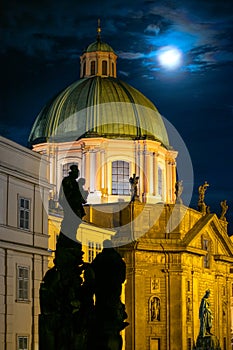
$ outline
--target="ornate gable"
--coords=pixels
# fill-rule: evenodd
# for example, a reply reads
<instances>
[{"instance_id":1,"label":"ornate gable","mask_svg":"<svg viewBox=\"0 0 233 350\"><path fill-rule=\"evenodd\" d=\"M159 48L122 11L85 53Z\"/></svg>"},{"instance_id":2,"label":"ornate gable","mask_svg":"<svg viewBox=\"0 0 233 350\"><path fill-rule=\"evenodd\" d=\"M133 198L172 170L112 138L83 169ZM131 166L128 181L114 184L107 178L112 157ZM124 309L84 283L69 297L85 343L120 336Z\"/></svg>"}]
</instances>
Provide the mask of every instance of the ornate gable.
<instances>
[{"instance_id":1,"label":"ornate gable","mask_svg":"<svg viewBox=\"0 0 233 350\"><path fill-rule=\"evenodd\" d=\"M216 260L221 258L221 260L233 261L233 244L220 220L217 218L216 214L208 214L200 219L186 234L182 242L187 248L195 248L199 250L207 250L211 252Z\"/></svg>"}]
</instances>

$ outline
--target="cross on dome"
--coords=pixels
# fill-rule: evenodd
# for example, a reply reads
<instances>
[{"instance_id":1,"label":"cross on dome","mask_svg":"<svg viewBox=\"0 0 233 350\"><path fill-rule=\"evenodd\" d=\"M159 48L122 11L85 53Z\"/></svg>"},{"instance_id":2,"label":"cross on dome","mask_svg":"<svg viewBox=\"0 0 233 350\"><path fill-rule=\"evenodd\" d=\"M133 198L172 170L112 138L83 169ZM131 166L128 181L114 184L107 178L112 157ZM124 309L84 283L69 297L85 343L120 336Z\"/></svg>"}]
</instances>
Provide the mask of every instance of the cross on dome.
<instances>
[{"instance_id":1,"label":"cross on dome","mask_svg":"<svg viewBox=\"0 0 233 350\"><path fill-rule=\"evenodd\" d=\"M98 19L97 34L97 41L101 41L101 30L102 32L100 22L100 18Z\"/></svg>"}]
</instances>

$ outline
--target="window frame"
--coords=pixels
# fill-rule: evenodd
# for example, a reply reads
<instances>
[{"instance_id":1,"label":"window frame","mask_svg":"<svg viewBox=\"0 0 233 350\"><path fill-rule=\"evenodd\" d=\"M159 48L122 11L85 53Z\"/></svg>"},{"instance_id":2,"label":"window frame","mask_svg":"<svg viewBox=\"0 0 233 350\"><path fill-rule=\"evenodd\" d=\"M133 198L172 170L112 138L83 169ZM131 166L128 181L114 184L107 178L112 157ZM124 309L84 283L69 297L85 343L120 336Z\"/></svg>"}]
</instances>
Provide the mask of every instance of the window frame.
<instances>
[{"instance_id":1,"label":"window frame","mask_svg":"<svg viewBox=\"0 0 233 350\"><path fill-rule=\"evenodd\" d=\"M96 74L96 61L94 60L93 59L90 63L90 74L91 76Z\"/></svg>"},{"instance_id":2,"label":"window frame","mask_svg":"<svg viewBox=\"0 0 233 350\"><path fill-rule=\"evenodd\" d=\"M78 168L79 164L79 163L75 161L70 161L72 162L69 162L62 164L62 180L63 178L68 176L70 170L70 166L73 165L77 165Z\"/></svg>"},{"instance_id":3,"label":"window frame","mask_svg":"<svg viewBox=\"0 0 233 350\"><path fill-rule=\"evenodd\" d=\"M124 160L114 160L116 161L112 161L112 171L111 178L112 182L111 187L111 194L113 195L128 196L130 195L129 172L130 174L130 163Z\"/></svg>"},{"instance_id":4,"label":"window frame","mask_svg":"<svg viewBox=\"0 0 233 350\"><path fill-rule=\"evenodd\" d=\"M102 75L107 76L108 74L107 75L108 71L108 64L107 60L102 60L102 68L101 66L102 70Z\"/></svg>"},{"instance_id":5,"label":"window frame","mask_svg":"<svg viewBox=\"0 0 233 350\"><path fill-rule=\"evenodd\" d=\"M17 350L29 350L29 336L27 335L17 335L17 341L16 339L17 345ZM19 342L22 337L23 341L26 339L27 342L26 349L23 344L23 348L21 347L20 346Z\"/></svg>"},{"instance_id":6,"label":"window frame","mask_svg":"<svg viewBox=\"0 0 233 350\"><path fill-rule=\"evenodd\" d=\"M202 237L202 248L206 253L203 257L203 267L206 268L210 269L210 259L211 243L210 239L206 237Z\"/></svg>"},{"instance_id":7,"label":"window frame","mask_svg":"<svg viewBox=\"0 0 233 350\"><path fill-rule=\"evenodd\" d=\"M31 208L31 199L21 195L18 195L18 225L17 225L19 229L25 230L29 231L30 229ZM22 205L21 204L23 200L24 204L28 202L28 206ZM21 215L22 214L24 215Z\"/></svg>"},{"instance_id":8,"label":"window frame","mask_svg":"<svg viewBox=\"0 0 233 350\"><path fill-rule=\"evenodd\" d=\"M88 241L88 262L90 263L94 260L95 256L95 242L93 241Z\"/></svg>"},{"instance_id":9,"label":"window frame","mask_svg":"<svg viewBox=\"0 0 233 350\"><path fill-rule=\"evenodd\" d=\"M17 279L16 284L16 301L19 302L28 302L30 301L29 297L30 289L30 268L29 266L21 265L17 265L17 269L16 274L17 272L16 279ZM23 276L22 278L20 275L20 269L26 271L27 271L27 277ZM19 295L23 292L23 296ZM24 295L24 294L26 290L26 295ZM19 285L22 284L22 287ZM26 288L25 286L26 284Z\"/></svg>"}]
</instances>

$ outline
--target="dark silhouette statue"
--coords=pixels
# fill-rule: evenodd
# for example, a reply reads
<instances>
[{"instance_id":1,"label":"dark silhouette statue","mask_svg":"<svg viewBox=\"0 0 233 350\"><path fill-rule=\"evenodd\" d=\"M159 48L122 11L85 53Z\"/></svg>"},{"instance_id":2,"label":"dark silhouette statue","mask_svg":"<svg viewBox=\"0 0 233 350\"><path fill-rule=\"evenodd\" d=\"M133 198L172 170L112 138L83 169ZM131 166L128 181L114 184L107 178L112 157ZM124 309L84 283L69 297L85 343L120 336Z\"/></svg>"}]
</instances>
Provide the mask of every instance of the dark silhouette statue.
<instances>
[{"instance_id":1,"label":"dark silhouette statue","mask_svg":"<svg viewBox=\"0 0 233 350\"><path fill-rule=\"evenodd\" d=\"M40 305L41 313L39 317L39 350L122 350L122 339L119 332L126 327L127 323L123 321L127 318L124 304L120 301L122 284L125 280L126 267L121 257L111 245L111 241L105 241L103 252L97 255L92 264L83 262L82 244L76 240L77 229L85 212L83 208L88 192L83 189L86 180L82 178L76 181L79 176L79 171L77 165L72 165L69 175L63 179L58 202L62 205L64 212L64 218L61 225L61 230L57 241L54 262L54 267L47 271L40 286ZM97 300L94 305L94 293Z\"/></svg>"},{"instance_id":2,"label":"dark silhouette statue","mask_svg":"<svg viewBox=\"0 0 233 350\"><path fill-rule=\"evenodd\" d=\"M104 243L104 250L96 256L91 265L95 275L95 285L94 289L96 298L95 308L96 316L95 328L94 332L93 343L91 343L90 349L95 350L122 350L122 339L120 333L128 324L128 323L124 321L127 317L125 310L125 306L121 300L122 284L124 283L126 276L126 266L120 255L112 246L112 242L107 239Z\"/></svg>"},{"instance_id":3,"label":"dark silhouette statue","mask_svg":"<svg viewBox=\"0 0 233 350\"><path fill-rule=\"evenodd\" d=\"M40 303L41 313L39 317L39 349L43 350L47 349L52 350L87 350L87 344L88 330L90 326L94 308L93 297L94 275L89 264L84 263L82 259L83 253L81 249L81 244L70 239L64 235L60 233L56 248L54 263L54 267L47 271L41 284L40 291ZM84 273L84 279L81 277Z\"/></svg>"},{"instance_id":4,"label":"dark silhouette statue","mask_svg":"<svg viewBox=\"0 0 233 350\"><path fill-rule=\"evenodd\" d=\"M210 290L208 289L201 300L199 310L200 329L196 344L196 346L194 346L194 350L221 350L219 339L214 335L211 331L213 320L213 313L210 306L209 298L210 294Z\"/></svg>"},{"instance_id":5,"label":"dark silhouette statue","mask_svg":"<svg viewBox=\"0 0 233 350\"><path fill-rule=\"evenodd\" d=\"M139 200L139 197L137 192L138 188L137 187L139 180L139 176L135 176L137 175L135 174L132 175L134 176L129 178L129 182L131 186L130 192L131 194L131 202L135 202L135 200Z\"/></svg>"},{"instance_id":6,"label":"dark silhouette statue","mask_svg":"<svg viewBox=\"0 0 233 350\"><path fill-rule=\"evenodd\" d=\"M64 216L61 227L61 231L66 235L72 238L72 239L76 239L76 234L78 226L82 223L82 219L85 215L85 211L82 205L86 203L87 191L82 190L86 180L82 178L77 181L80 173L77 165L71 165L69 175L62 180L59 196L59 203L62 207L64 212Z\"/></svg>"}]
</instances>

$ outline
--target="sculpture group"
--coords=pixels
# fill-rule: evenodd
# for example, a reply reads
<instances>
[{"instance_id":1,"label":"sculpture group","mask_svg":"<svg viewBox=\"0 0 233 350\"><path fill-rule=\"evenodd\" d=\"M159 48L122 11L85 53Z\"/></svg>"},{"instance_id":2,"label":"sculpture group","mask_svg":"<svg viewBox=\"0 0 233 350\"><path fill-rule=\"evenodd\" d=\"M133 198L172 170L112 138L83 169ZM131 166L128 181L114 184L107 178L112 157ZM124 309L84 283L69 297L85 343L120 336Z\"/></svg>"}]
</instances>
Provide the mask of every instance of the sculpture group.
<instances>
[{"instance_id":1,"label":"sculpture group","mask_svg":"<svg viewBox=\"0 0 233 350\"><path fill-rule=\"evenodd\" d=\"M128 324L125 320L127 316L124 305L121 301L121 294L122 284L125 280L126 266L120 255L113 247L111 241L104 241L103 251L96 256L92 263L84 263L83 258L82 244L76 240L76 233L85 213L83 205L86 201L87 194L83 189L84 180L75 181L79 176L79 171L77 165L72 165L68 176L63 179L59 199L64 211L64 217L56 246L54 265L44 276L40 289L40 301L41 313L39 317L39 350L122 350L122 339L120 333Z\"/></svg>"}]
</instances>

